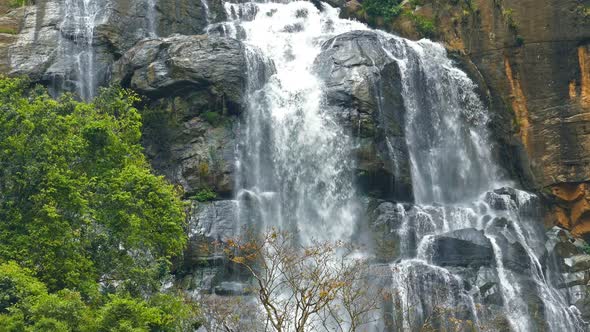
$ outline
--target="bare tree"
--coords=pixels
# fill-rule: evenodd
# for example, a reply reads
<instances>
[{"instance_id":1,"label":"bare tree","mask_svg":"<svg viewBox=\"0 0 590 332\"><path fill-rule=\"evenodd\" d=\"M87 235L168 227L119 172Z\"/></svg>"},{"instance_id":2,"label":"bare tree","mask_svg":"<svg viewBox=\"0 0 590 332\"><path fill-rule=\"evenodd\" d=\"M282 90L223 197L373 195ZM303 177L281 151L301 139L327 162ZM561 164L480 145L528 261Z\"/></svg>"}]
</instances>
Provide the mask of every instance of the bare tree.
<instances>
[{"instance_id":1,"label":"bare tree","mask_svg":"<svg viewBox=\"0 0 590 332\"><path fill-rule=\"evenodd\" d=\"M252 331L260 330L259 322L260 318L264 319L264 317L260 317L257 303L253 303L252 299L244 296L221 296L213 294L203 296L200 302L203 315L205 318L205 325L208 332L229 332Z\"/></svg>"},{"instance_id":2,"label":"bare tree","mask_svg":"<svg viewBox=\"0 0 590 332\"><path fill-rule=\"evenodd\" d=\"M366 257L353 257L351 248L340 242L335 243L323 242L305 246L300 244L288 233L272 230L260 236L246 241L236 239L227 241L226 253L231 261L245 268L253 278L259 302L272 329L277 332L290 331L302 332L308 330L317 331L324 330L354 331L360 326L371 321L370 314L378 308L379 300L370 291L368 280L369 270Z\"/></svg>"}]
</instances>

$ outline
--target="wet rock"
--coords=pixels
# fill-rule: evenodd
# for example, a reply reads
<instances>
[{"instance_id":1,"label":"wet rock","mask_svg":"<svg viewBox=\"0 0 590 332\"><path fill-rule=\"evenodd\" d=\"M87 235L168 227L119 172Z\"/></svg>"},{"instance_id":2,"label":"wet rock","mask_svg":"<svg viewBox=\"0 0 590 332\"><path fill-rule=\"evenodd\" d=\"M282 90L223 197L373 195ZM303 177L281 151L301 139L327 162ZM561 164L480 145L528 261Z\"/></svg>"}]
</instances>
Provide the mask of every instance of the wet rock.
<instances>
[{"instance_id":1,"label":"wet rock","mask_svg":"<svg viewBox=\"0 0 590 332\"><path fill-rule=\"evenodd\" d=\"M112 80L148 96L148 113L144 115L144 145L154 167L172 181L181 185L189 196L206 189L213 190L223 197L232 196L234 182L233 178L235 158L235 141L238 117L243 109L247 78L245 49L241 42L228 38L200 36L173 36L173 37L141 41L124 55L115 65Z\"/></svg>"},{"instance_id":2,"label":"wet rock","mask_svg":"<svg viewBox=\"0 0 590 332\"><path fill-rule=\"evenodd\" d=\"M473 321L474 317L471 297L465 288L465 284L462 280L443 268L427 264L422 261L409 260L392 266L393 282L392 286L395 294L404 294L394 298L394 306L397 313L410 312L407 319L411 325L410 330L419 330L423 323L428 320L429 325L435 330L452 330L453 322L469 320ZM400 325L398 330L402 330Z\"/></svg>"},{"instance_id":3,"label":"wet rock","mask_svg":"<svg viewBox=\"0 0 590 332\"><path fill-rule=\"evenodd\" d=\"M201 90L206 90L219 97L220 107L224 107L233 113L239 113L243 102L243 96L246 83L246 62L244 46L236 39L201 36L177 36L142 41L127 52L115 65L113 73L113 81L132 88L143 94L155 97L185 94L190 91Z\"/></svg>"},{"instance_id":4,"label":"wet rock","mask_svg":"<svg viewBox=\"0 0 590 332\"><path fill-rule=\"evenodd\" d=\"M204 237L212 241L225 241L229 238L234 237L237 233L238 221L237 216L238 208L237 201L231 200L221 200L223 201L203 202L193 202L189 220L189 238Z\"/></svg>"},{"instance_id":5,"label":"wet rock","mask_svg":"<svg viewBox=\"0 0 590 332\"><path fill-rule=\"evenodd\" d=\"M254 3L248 2L243 3L233 3L229 4L230 7L228 19L235 20L247 21L251 21L255 18L259 11L259 7ZM272 11L265 14L271 16L275 13Z\"/></svg>"},{"instance_id":6,"label":"wet rock","mask_svg":"<svg viewBox=\"0 0 590 332\"><path fill-rule=\"evenodd\" d=\"M149 113L145 115L144 138L145 152L150 159L154 168L172 182L182 186L188 198L204 190L211 190L221 197L230 197L233 193L235 165L235 143L237 118L221 115L213 111L208 111L210 105L206 102L207 98L197 93L187 95L187 99L181 98L165 99L154 102ZM203 107L201 112L190 117L182 119L182 113L192 107ZM212 124L207 121L207 117L214 117L219 123ZM175 119L178 115L182 120Z\"/></svg>"},{"instance_id":7,"label":"wet rock","mask_svg":"<svg viewBox=\"0 0 590 332\"><path fill-rule=\"evenodd\" d=\"M374 242L376 257L379 262L390 262L400 257L400 235L398 231L402 224L405 213L405 209L403 205L389 202L383 202L379 203L372 203L377 205L374 209L370 209L370 228Z\"/></svg>"},{"instance_id":8,"label":"wet rock","mask_svg":"<svg viewBox=\"0 0 590 332\"><path fill-rule=\"evenodd\" d=\"M590 297L586 293L584 297L576 302L575 305L578 309L582 315L582 317L585 321L589 321L590 319ZM583 291L587 292L587 289Z\"/></svg>"},{"instance_id":9,"label":"wet rock","mask_svg":"<svg viewBox=\"0 0 590 332\"><path fill-rule=\"evenodd\" d=\"M435 264L442 266L459 266L470 267L491 266L494 262L494 254L491 244L482 231L474 229L463 229L436 236L433 241L432 245L433 255L432 259Z\"/></svg>"},{"instance_id":10,"label":"wet rock","mask_svg":"<svg viewBox=\"0 0 590 332\"><path fill-rule=\"evenodd\" d=\"M224 7L224 2L220 0L209 0L205 1L197 0L179 0L175 1L161 0L157 0L157 11L158 35L165 37L177 33L186 35L199 34L204 32L208 24L221 22L227 19Z\"/></svg>"},{"instance_id":11,"label":"wet rock","mask_svg":"<svg viewBox=\"0 0 590 332\"><path fill-rule=\"evenodd\" d=\"M230 275L233 268L227 259L221 243L236 236L238 224L237 215L237 201L226 200L228 201L199 202L193 201L189 212L188 229L189 241L182 260L177 263L175 268L179 286L187 291L204 292L212 292L221 280L226 280L226 276Z\"/></svg>"},{"instance_id":12,"label":"wet rock","mask_svg":"<svg viewBox=\"0 0 590 332\"><path fill-rule=\"evenodd\" d=\"M565 264L569 269L569 271L573 272L577 272L581 271L590 270L590 255L584 254L580 255L577 255L569 257L570 258L565 258Z\"/></svg>"},{"instance_id":13,"label":"wet rock","mask_svg":"<svg viewBox=\"0 0 590 332\"><path fill-rule=\"evenodd\" d=\"M207 29L207 35L214 37L226 37L235 38L239 40L244 40L246 37L246 32L241 25L237 25L232 23L223 22L209 25Z\"/></svg>"},{"instance_id":14,"label":"wet rock","mask_svg":"<svg viewBox=\"0 0 590 332\"><path fill-rule=\"evenodd\" d=\"M323 45L321 54L316 58L314 65L320 77L324 80L327 90L327 99L330 110L359 142L356 153L357 161L357 177L359 186L362 191L377 197L405 201L413 201L412 195L409 160L404 134L404 108L401 93L401 76L397 63L387 55L380 43L380 37L377 33L369 31L353 31L335 37L327 41Z\"/></svg>"},{"instance_id":15,"label":"wet rock","mask_svg":"<svg viewBox=\"0 0 590 332\"><path fill-rule=\"evenodd\" d=\"M233 281L225 281L214 287L215 294L225 296L239 296L251 294L252 290L250 285L244 283Z\"/></svg>"}]
</instances>

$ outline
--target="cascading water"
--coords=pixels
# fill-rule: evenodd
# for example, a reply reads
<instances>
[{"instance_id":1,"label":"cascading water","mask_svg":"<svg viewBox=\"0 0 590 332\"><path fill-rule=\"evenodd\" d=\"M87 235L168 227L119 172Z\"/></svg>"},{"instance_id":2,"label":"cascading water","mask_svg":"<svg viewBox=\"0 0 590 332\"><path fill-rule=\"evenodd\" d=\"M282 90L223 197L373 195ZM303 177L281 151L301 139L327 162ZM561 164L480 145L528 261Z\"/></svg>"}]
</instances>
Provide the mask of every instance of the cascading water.
<instances>
[{"instance_id":1,"label":"cascading water","mask_svg":"<svg viewBox=\"0 0 590 332\"><path fill-rule=\"evenodd\" d=\"M513 331L529 331L537 329L544 323L533 322L534 310L542 311L550 331L571 331L581 329L575 312L568 307L563 297L545 280L539 257L543 254L531 249L532 243L544 237L532 231L524 235L523 228L540 224L539 220L526 220L526 214L519 210L535 197L516 190L513 198L505 193L501 195L483 192L506 185L498 181L498 171L491 157L486 129L487 121L486 111L475 92L475 86L464 73L453 66L442 46L425 40L416 43L389 37L383 47L397 60L402 72L404 101L407 113L406 136L411 161L414 195L419 213L430 222L426 225L414 225L418 257L421 265L433 263L423 254L435 236L458 230L471 229L485 230L485 235L493 247L495 266L507 320ZM530 267L525 273L532 273L531 281L504 267L505 254L497 243L497 227L493 224L500 217L506 218L508 224L503 231L509 232L525 254L524 259L530 261ZM460 317L479 325L478 312L473 309L469 315L453 312L442 315L429 307L429 315ZM423 295L429 294L441 285L423 279L418 282L428 286ZM398 283L400 279L416 280L407 272L395 277L394 287L406 287ZM524 299L528 296L538 296L540 300L539 308L534 308ZM487 206L490 201L501 200L505 209L495 209ZM404 303L402 310L411 312L413 303ZM455 294L456 299L465 299L465 293L460 291ZM393 265L394 274L398 266L408 266L408 261ZM472 308L473 298L463 303L464 307ZM403 318L402 326L417 326ZM434 203L445 204L441 206L428 206ZM432 266L431 271L436 271L440 267ZM422 316L420 322L429 317ZM533 291L535 295L525 294ZM439 222L433 222L439 216ZM525 287L531 283L533 287Z\"/></svg>"},{"instance_id":2,"label":"cascading water","mask_svg":"<svg viewBox=\"0 0 590 332\"><path fill-rule=\"evenodd\" d=\"M405 134L410 159L413 190L416 204L408 208L396 206L403 221L397 231L400 239L400 262L391 263L394 328L410 331L426 326L438 329L531 331L541 329L556 331L576 331L582 328L574 310L569 308L563 296L546 280L539 247L544 235L538 229L540 222L531 210L537 197L511 188L494 190L507 184L499 181L499 171L491 156L487 131L488 119L487 112L475 91L475 85L447 56L441 45L425 40L414 42L381 32L376 32L382 49L400 68L406 117ZM239 147L237 186L241 220L245 225L263 227L275 226L296 232L303 243L313 240L349 240L356 229L361 204L353 184L352 152L355 142L327 110L324 86L314 71L314 61L322 50L322 44L332 37L355 30L369 30L363 24L338 18L338 11L325 4L322 12L308 2L246 3L224 5L230 21L222 24L224 34L244 41L248 49L250 82L247 111ZM465 243L482 251L467 265L457 261L462 256L444 257L462 250L448 243ZM260 77L259 63L265 63L265 77ZM395 157L393 146L386 136L389 153Z\"/></svg>"},{"instance_id":3,"label":"cascading water","mask_svg":"<svg viewBox=\"0 0 590 332\"><path fill-rule=\"evenodd\" d=\"M147 37L151 37L154 38L158 36L157 29L158 28L157 23L157 0L147 0L146 3L147 9L146 7L147 33Z\"/></svg>"},{"instance_id":4,"label":"cascading water","mask_svg":"<svg viewBox=\"0 0 590 332\"><path fill-rule=\"evenodd\" d=\"M242 144L240 197L249 201L243 204L255 204L263 210L255 216L266 227L276 226L296 232L302 241L319 240L349 240L355 228L357 206L352 182L351 141L330 115L323 111L322 84L312 70L314 60L321 50L321 42L336 34L363 27L355 22L334 19L336 15L331 8L322 14L309 2L296 2L287 4L257 4L258 13L254 20L238 23L245 35L245 41L251 52L258 53L271 62L275 72L261 89L252 91L249 97L249 107ZM243 10L239 9L228 12L229 18Z\"/></svg>"},{"instance_id":5,"label":"cascading water","mask_svg":"<svg viewBox=\"0 0 590 332\"><path fill-rule=\"evenodd\" d=\"M83 100L87 100L93 97L96 91L97 85L95 62L95 54L93 46L94 36L94 30L98 23L99 17L102 11L106 10L108 4L103 0L65 0L64 7L64 17L60 27L60 45L58 46L61 58L64 64L74 64L72 76L64 78L65 81L73 80L75 85L75 89Z\"/></svg>"}]
</instances>

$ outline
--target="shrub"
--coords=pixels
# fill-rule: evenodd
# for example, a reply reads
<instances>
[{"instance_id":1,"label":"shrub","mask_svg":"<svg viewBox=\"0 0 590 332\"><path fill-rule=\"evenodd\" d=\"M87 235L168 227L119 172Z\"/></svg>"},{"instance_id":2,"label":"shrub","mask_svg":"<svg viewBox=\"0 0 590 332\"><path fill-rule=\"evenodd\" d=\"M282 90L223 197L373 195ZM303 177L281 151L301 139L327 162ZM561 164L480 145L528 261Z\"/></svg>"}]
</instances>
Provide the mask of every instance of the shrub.
<instances>
[{"instance_id":1,"label":"shrub","mask_svg":"<svg viewBox=\"0 0 590 332\"><path fill-rule=\"evenodd\" d=\"M399 0L365 0L362 4L363 9L367 15L383 17L389 19L399 16L402 12L403 8Z\"/></svg>"},{"instance_id":2,"label":"shrub","mask_svg":"<svg viewBox=\"0 0 590 332\"><path fill-rule=\"evenodd\" d=\"M223 121L223 117L219 113L210 111L209 111L202 114L202 118L207 122L213 126L215 127L220 125Z\"/></svg>"},{"instance_id":3,"label":"shrub","mask_svg":"<svg viewBox=\"0 0 590 332\"><path fill-rule=\"evenodd\" d=\"M196 193L195 195L190 198L196 200L202 202L211 201L217 198L217 194L209 188L205 188Z\"/></svg>"}]
</instances>

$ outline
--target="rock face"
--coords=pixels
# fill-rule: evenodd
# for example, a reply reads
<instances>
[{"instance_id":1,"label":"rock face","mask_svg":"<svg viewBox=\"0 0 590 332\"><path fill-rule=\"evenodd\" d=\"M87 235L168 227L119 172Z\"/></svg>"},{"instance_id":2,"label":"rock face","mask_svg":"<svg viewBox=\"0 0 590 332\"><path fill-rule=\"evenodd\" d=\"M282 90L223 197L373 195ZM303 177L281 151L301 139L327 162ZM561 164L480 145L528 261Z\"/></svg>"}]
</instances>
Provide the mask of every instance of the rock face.
<instances>
[{"instance_id":1,"label":"rock face","mask_svg":"<svg viewBox=\"0 0 590 332\"><path fill-rule=\"evenodd\" d=\"M412 200L409 159L403 130L404 126L404 107L401 92L401 75L397 63L387 55L379 43L377 33L368 31L353 31L333 38L324 43L322 53L316 58L315 65L319 75L326 83L328 105L350 132L360 143L356 152L357 158L357 175L360 186L366 192L378 197L408 201Z\"/></svg>"},{"instance_id":2,"label":"rock face","mask_svg":"<svg viewBox=\"0 0 590 332\"><path fill-rule=\"evenodd\" d=\"M566 294L568 301L578 307L585 320L590 319L590 298L588 293L588 289L590 282L590 256L588 250L588 244L584 241L571 235L571 233L564 229L556 226L551 229L547 232L547 239L546 246L549 253L550 260L559 267L558 271L563 271L559 274L550 276L549 277L559 281L561 287Z\"/></svg>"},{"instance_id":3,"label":"rock face","mask_svg":"<svg viewBox=\"0 0 590 332\"><path fill-rule=\"evenodd\" d=\"M194 0L174 1L141 0L137 1L119 0L110 0L104 1L90 0L83 7L76 0L41 0L35 5L15 9L6 13L0 11L0 34L0 54L6 54L7 63L0 62L0 71L14 75L26 75L53 88L56 93L64 90L77 92L85 99L91 98L96 92L97 87L106 84L109 78L112 64L140 40L147 37L168 36L174 33L199 34L204 32L208 24L225 19L225 12L221 0L205 1ZM9 1L2 0L0 5Z\"/></svg>"},{"instance_id":4,"label":"rock face","mask_svg":"<svg viewBox=\"0 0 590 332\"><path fill-rule=\"evenodd\" d=\"M435 22L434 38L443 41L450 50L454 50L463 67L482 88L492 114L492 130L498 143L496 154L508 171L528 189L540 189L549 187L550 190L571 191L582 182L590 182L590 87L590 18L587 1L573 0L516 0L453 2L427 0L416 6L406 2L404 8L413 15L401 15L391 24L364 14L357 0L341 5L346 8L341 14L352 16L410 38L420 38L420 32L416 27L416 16ZM579 210L578 204L566 205L560 196L555 203L563 209L557 209L548 216L549 222L573 229L577 235L590 233L589 223L570 211Z\"/></svg>"},{"instance_id":5,"label":"rock face","mask_svg":"<svg viewBox=\"0 0 590 332\"><path fill-rule=\"evenodd\" d=\"M245 69L246 61L244 46L235 39L201 36L174 36L167 38L144 40L128 51L114 66L113 81L134 89L150 98L149 113L145 115L145 142L146 150L153 163L154 167L174 182L182 185L189 196L201 190L210 189L229 198L233 189L234 154L237 117L242 109L247 78Z\"/></svg>"},{"instance_id":6,"label":"rock face","mask_svg":"<svg viewBox=\"0 0 590 332\"><path fill-rule=\"evenodd\" d=\"M225 201L205 202L192 202L189 212L188 234L189 238L188 245L182 262L177 263L176 274L181 280L181 287L188 291L197 291L212 292L219 288L220 293L230 293L233 288L235 292L238 286L230 282L224 284L228 287L223 287L222 279L229 274L229 264L221 246L215 244L233 237L237 234L238 217L237 201L229 200ZM230 290L226 290L229 286Z\"/></svg>"},{"instance_id":7,"label":"rock face","mask_svg":"<svg viewBox=\"0 0 590 332\"><path fill-rule=\"evenodd\" d=\"M243 100L243 94L247 80L245 68L246 64L245 49L241 43L233 39L209 37L203 35L189 36L179 35L161 39L151 39L142 41L126 53L116 64L113 75L113 81L132 88L143 94L156 97L160 96L181 95L188 91L207 90L213 94L217 94L220 99L213 102L235 114L239 113Z\"/></svg>"},{"instance_id":8,"label":"rock face","mask_svg":"<svg viewBox=\"0 0 590 332\"><path fill-rule=\"evenodd\" d=\"M529 156L536 185L542 187L563 182L577 182L589 180L590 169L587 162L590 155L588 132L590 110L588 80L590 72L587 40L590 36L590 18L584 12L584 5L579 1L528 0L524 1L504 0L498 5L485 1L476 1L480 12L462 31L462 38L469 56L479 69L493 94L501 97L504 103L514 112L518 134Z\"/></svg>"},{"instance_id":9,"label":"rock face","mask_svg":"<svg viewBox=\"0 0 590 332\"><path fill-rule=\"evenodd\" d=\"M220 0L182 0L178 1L158 0L156 5L157 13L157 31L159 36L169 36L175 33L179 33L187 35L204 33L208 24L226 20L226 16L224 8L224 2Z\"/></svg>"},{"instance_id":10,"label":"rock face","mask_svg":"<svg viewBox=\"0 0 590 332\"><path fill-rule=\"evenodd\" d=\"M483 232L475 229L467 228L440 235L433 240L432 247L433 256L432 261L440 266L467 266L471 267L488 266L494 261L494 253L490 241L485 236Z\"/></svg>"}]
</instances>

